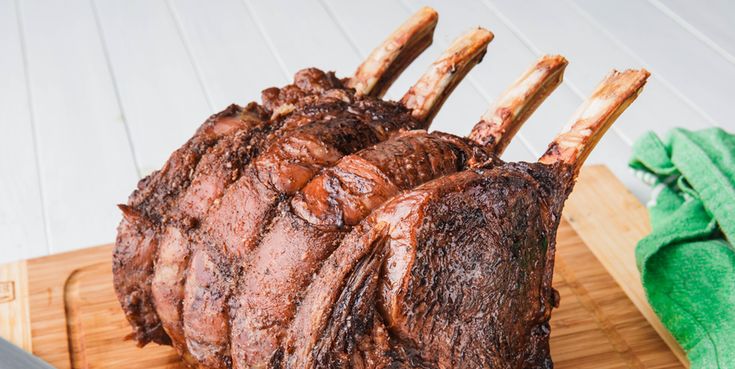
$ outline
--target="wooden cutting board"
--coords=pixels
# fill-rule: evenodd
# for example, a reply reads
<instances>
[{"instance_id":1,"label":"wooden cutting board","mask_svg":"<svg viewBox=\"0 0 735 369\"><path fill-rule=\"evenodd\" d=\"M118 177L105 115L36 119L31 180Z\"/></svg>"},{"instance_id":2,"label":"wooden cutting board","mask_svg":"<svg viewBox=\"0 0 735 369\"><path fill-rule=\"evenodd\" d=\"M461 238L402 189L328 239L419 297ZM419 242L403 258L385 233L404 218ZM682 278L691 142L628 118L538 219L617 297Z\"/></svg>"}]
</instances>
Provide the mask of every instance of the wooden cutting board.
<instances>
[{"instance_id":1,"label":"wooden cutting board","mask_svg":"<svg viewBox=\"0 0 735 369\"><path fill-rule=\"evenodd\" d=\"M648 221L645 209L604 166L591 166L582 171L575 191L566 204L564 218L558 233L556 266L554 284L561 294L561 306L553 312L551 348L556 368L682 368L687 364L683 353L661 325L646 303L635 266L633 251L636 241L648 232ZM141 349L123 338L131 331L113 293L111 270L111 245L97 247L9 264L0 266L0 335L60 368L182 368L171 348L152 344Z\"/></svg>"}]
</instances>

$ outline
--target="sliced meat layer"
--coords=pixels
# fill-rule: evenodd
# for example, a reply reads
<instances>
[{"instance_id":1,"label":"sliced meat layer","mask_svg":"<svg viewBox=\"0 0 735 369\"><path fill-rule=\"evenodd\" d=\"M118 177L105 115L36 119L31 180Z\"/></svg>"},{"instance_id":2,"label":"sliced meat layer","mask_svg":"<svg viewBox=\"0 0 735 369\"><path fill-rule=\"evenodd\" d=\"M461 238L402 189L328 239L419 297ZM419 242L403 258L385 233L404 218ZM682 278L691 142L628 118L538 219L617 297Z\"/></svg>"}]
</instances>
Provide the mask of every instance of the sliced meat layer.
<instances>
[{"instance_id":1,"label":"sliced meat layer","mask_svg":"<svg viewBox=\"0 0 735 369\"><path fill-rule=\"evenodd\" d=\"M188 264L189 252L188 243L189 235L197 229L200 221L214 201L220 198L225 188L239 177L243 168L258 151L258 142L264 133L261 129L239 131L221 140L202 159L197 167L192 183L180 199L174 215L175 220L166 225L159 237L159 249L151 287L152 297L159 317L165 330L171 339L173 345L181 355L186 357L188 352L186 348L180 309L183 296L184 273Z\"/></svg>"},{"instance_id":2,"label":"sliced meat layer","mask_svg":"<svg viewBox=\"0 0 735 369\"><path fill-rule=\"evenodd\" d=\"M443 177L393 199L377 210L349 235L327 261L308 290L291 327L282 354L282 365L289 368L352 367L369 355L375 356L375 344L363 346L359 342L386 342L389 347L376 350L392 360L385 367L430 368L462 368L495 367L502 368L551 367L548 349L548 321L551 309L559 300L551 285L555 233L564 199L572 186L572 171L570 167L520 163L503 165L489 170L469 171ZM370 300L376 313L362 321L346 320L334 322L335 312L342 310L370 310L355 303L346 307L340 303L346 293L360 286L350 282L372 255L381 255L382 264L363 280L377 279L376 297L362 296L360 303ZM341 341L350 341L350 345L334 346L336 333Z\"/></svg>"},{"instance_id":3,"label":"sliced meat layer","mask_svg":"<svg viewBox=\"0 0 735 369\"><path fill-rule=\"evenodd\" d=\"M548 323L552 307L558 303L558 295L551 287L555 237L564 201L572 187L572 172L569 167L521 164L504 165L475 175L464 174L459 178L448 176L426 186L424 200L410 209L418 214L417 223L396 226L411 231L399 233L395 243L391 240L381 279L381 302L378 307L392 335L411 351L419 348L418 359L441 368L514 367L551 367L548 346Z\"/></svg>"},{"instance_id":4,"label":"sliced meat layer","mask_svg":"<svg viewBox=\"0 0 735 369\"><path fill-rule=\"evenodd\" d=\"M232 270L217 271L203 266L213 265L212 260L223 258L228 260L244 258L259 240L259 231L275 210L280 199L299 188L324 166L332 165L343 156L384 139L392 132L407 126L411 128L415 123L408 111L395 104L363 101L324 120L308 124L276 140L245 170L245 174L232 186L228 189L220 202L203 221L202 231L191 247L193 251L192 262L185 287L185 297L183 307L184 326L190 351L201 361L214 363L214 367L221 367L227 360L227 330L211 329L210 319L227 322L228 275ZM234 262L217 264L224 267ZM202 278L209 282L201 283ZM195 269L201 266L205 269Z\"/></svg>"},{"instance_id":5,"label":"sliced meat layer","mask_svg":"<svg viewBox=\"0 0 735 369\"><path fill-rule=\"evenodd\" d=\"M182 308L185 274L189 261L191 239L200 227L202 221L212 205L219 203L226 189L244 173L248 164L261 153L267 144L287 135L310 122L333 116L345 109L345 101L352 101L352 91L333 89L324 91L318 96L311 97L313 104L298 109L293 112L275 119L266 125L252 129L239 131L223 139L202 158L194 173L192 183L182 195L170 216L173 220L166 225L160 235L160 246L153 279L152 290L155 305L164 327L180 354L189 360L191 356L188 351L183 331Z\"/></svg>"},{"instance_id":6,"label":"sliced meat layer","mask_svg":"<svg viewBox=\"0 0 735 369\"><path fill-rule=\"evenodd\" d=\"M158 246L158 229L167 221L169 212L182 192L188 187L191 182L194 169L203 155L223 137L241 129L247 129L258 125L262 122L256 119L250 120L251 115L258 115L260 108L254 103L244 109L234 105L208 119L185 145L173 153L162 169L139 181L138 188L130 197L127 205L120 205L124 216L119 226L113 258L113 270L115 290L127 318L134 330L133 335L139 344L143 345L151 341L163 344L170 342L162 327L154 309L150 295L150 286L155 258Z\"/></svg>"},{"instance_id":7,"label":"sliced meat layer","mask_svg":"<svg viewBox=\"0 0 735 369\"><path fill-rule=\"evenodd\" d=\"M341 90L343 84L330 73L326 73L314 68L298 71L292 85L267 90L264 94L265 109L254 102L244 108L234 105L211 117L201 126L184 146L173 153L162 169L141 180L137 189L123 208L124 219L119 226L115 251L113 257L114 284L123 309L134 330L134 336L141 346L151 341L166 344L171 342L155 313L151 295L151 281L161 234L169 232L165 229L169 222L179 218L178 204L182 194L186 193L195 176L199 161L221 138L230 136L239 131L248 131L255 128L271 130L268 115L277 115L270 109L275 109L282 115L293 109L292 99L301 98L296 105L317 104L322 100L322 95L333 96L332 101L351 94L351 90ZM294 117L299 119L284 120L282 124L290 127L297 126L304 121L303 117ZM283 108L284 103L290 107Z\"/></svg>"},{"instance_id":8,"label":"sliced meat layer","mask_svg":"<svg viewBox=\"0 0 735 369\"><path fill-rule=\"evenodd\" d=\"M266 362L278 346L279 341L292 317L301 293L321 264L339 243L344 233L343 220L339 219L327 227L313 224L298 214L312 210L308 207L318 201L322 204L334 202L338 197L317 199L318 195L343 184L342 190L351 187L355 193L346 192L342 199L360 204L362 212L368 212L382 202L381 196L391 197L400 191L409 189L428 180L465 169L468 161L487 161L491 156L479 147L448 134L429 134L424 131L413 131L400 135L373 147L343 158L338 165L323 172L289 203L284 201L275 212L275 216L262 231L259 244L244 266L239 278L239 289L231 304L232 334L231 341L233 360L246 366L258 366Z\"/></svg>"},{"instance_id":9,"label":"sliced meat layer","mask_svg":"<svg viewBox=\"0 0 735 369\"><path fill-rule=\"evenodd\" d=\"M439 132L428 133L422 129L403 133L382 143L343 158L336 166L327 169L311 181L292 199L292 206L296 214L311 223L329 229L355 225L374 209L388 199L403 191L438 177L466 169L471 166L484 163L492 158L487 149L460 137Z\"/></svg>"}]
</instances>

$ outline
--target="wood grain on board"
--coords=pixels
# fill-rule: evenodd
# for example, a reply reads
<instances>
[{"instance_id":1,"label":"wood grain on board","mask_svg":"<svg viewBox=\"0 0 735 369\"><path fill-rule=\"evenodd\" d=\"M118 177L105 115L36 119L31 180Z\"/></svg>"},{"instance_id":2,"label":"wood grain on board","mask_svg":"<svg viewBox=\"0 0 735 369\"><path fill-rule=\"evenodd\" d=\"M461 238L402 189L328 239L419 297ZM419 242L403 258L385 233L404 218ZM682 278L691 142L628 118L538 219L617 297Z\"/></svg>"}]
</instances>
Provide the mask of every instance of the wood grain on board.
<instances>
[{"instance_id":1,"label":"wood grain on board","mask_svg":"<svg viewBox=\"0 0 735 369\"><path fill-rule=\"evenodd\" d=\"M559 229L554 284L561 294L561 305L552 315L552 354L557 368L683 368L682 363L650 323L650 309L642 313L635 294L641 292L630 286L621 287L615 280L635 283L636 267L614 267L615 263L632 262L615 252L603 253L598 248L606 247L622 253L632 252L635 242L646 230L638 223L646 221L644 209L604 166L584 169L574 194L567 203L565 215L571 222L563 221ZM0 279L21 279L27 276L27 283L16 283L22 290L11 304L28 310L28 318L10 322L0 318L0 334L60 368L182 368L172 348L153 344L141 349L124 337L131 332L113 292L111 269L111 244L94 248L30 260L0 267ZM610 242L616 242L619 247L611 248ZM0 310L7 307L6 303L0 303ZM617 214L625 208L626 214ZM588 219L580 222L581 215ZM609 273L605 266L613 268Z\"/></svg>"},{"instance_id":2,"label":"wood grain on board","mask_svg":"<svg viewBox=\"0 0 735 369\"><path fill-rule=\"evenodd\" d=\"M580 173L577 186L565 205L564 216L582 240L623 290L628 297L683 363L688 363L684 352L655 314L648 303L641 282L635 259L635 247L638 240L651 232L647 211L633 195L603 166L590 166ZM591 201L595 206L588 206Z\"/></svg>"}]
</instances>

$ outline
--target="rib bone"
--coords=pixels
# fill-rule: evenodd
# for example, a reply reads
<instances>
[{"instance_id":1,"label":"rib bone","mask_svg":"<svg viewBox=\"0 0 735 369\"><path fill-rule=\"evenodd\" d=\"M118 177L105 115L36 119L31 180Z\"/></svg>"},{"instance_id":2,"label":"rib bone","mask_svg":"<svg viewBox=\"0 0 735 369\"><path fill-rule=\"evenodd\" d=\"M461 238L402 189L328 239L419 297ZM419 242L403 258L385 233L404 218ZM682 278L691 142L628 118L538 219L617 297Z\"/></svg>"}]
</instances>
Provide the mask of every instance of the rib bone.
<instances>
[{"instance_id":1,"label":"rib bone","mask_svg":"<svg viewBox=\"0 0 735 369\"><path fill-rule=\"evenodd\" d=\"M347 82L347 86L355 89L358 94L382 97L390 86L406 67L432 43L433 34L438 20L438 15L436 11L428 7L423 7L390 35L381 45L374 49L364 62L358 68L354 74Z\"/></svg>"},{"instance_id":2,"label":"rib bone","mask_svg":"<svg viewBox=\"0 0 735 369\"><path fill-rule=\"evenodd\" d=\"M485 118L477 125L492 128L481 133L490 132L494 134L484 141L480 150L470 140L443 133L416 130L395 136L372 147L342 158L334 167L324 171L313 179L297 194L292 203L294 212L311 223L327 228L344 224L350 226L356 225L378 206L395 195L430 180L480 164L486 164L493 154L500 154L524 122L561 81L562 72L567 60L561 57L544 57L537 63L497 99L490 111L506 112L501 119L488 122ZM451 153L463 152L464 159L454 158Z\"/></svg>"},{"instance_id":3,"label":"rib bone","mask_svg":"<svg viewBox=\"0 0 735 369\"><path fill-rule=\"evenodd\" d=\"M601 82L592 94L578 109L572 118L571 123L558 134L545 153L538 161L542 163L549 164L560 162L574 166L575 172L579 170L585 160L602 136L624 110L635 100L645 84L650 73L644 69L639 70L627 70L623 72L613 71Z\"/></svg>"},{"instance_id":4,"label":"rib bone","mask_svg":"<svg viewBox=\"0 0 735 369\"><path fill-rule=\"evenodd\" d=\"M428 125L431 121L453 89L474 66L481 61L486 52L487 46L494 37L492 33L482 28L476 28L461 36L451 44L438 60L434 62L420 79L403 97L401 101L405 106L413 111L413 116Z\"/></svg>"},{"instance_id":5,"label":"rib bone","mask_svg":"<svg viewBox=\"0 0 735 369\"><path fill-rule=\"evenodd\" d=\"M511 139L501 139L503 135L514 136L521 125L562 81L564 71L567 65L567 61L564 57L557 55L555 56L544 56L530 68L501 95L493 106L488 109L470 133L469 138L481 145L493 145L494 154L500 155L509 143Z\"/></svg>"}]
</instances>

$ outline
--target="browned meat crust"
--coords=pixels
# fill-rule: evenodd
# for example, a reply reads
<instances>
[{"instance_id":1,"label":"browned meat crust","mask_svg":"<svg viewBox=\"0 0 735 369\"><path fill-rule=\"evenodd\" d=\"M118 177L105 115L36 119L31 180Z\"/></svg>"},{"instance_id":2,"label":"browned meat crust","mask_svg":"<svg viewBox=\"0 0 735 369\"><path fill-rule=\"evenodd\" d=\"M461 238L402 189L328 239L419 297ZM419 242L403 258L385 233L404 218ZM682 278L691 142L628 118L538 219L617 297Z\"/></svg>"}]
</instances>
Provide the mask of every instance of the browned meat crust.
<instances>
[{"instance_id":1,"label":"browned meat crust","mask_svg":"<svg viewBox=\"0 0 735 369\"><path fill-rule=\"evenodd\" d=\"M351 232L328 259L309 287L295 317L284 345L272 361L273 367L304 368L349 368L372 367L425 368L552 368L548 347L548 322L552 308L558 304L558 295L551 286L555 236L563 203L572 187L573 170L567 166L519 163L502 165L488 170L468 171L440 178L389 201Z\"/></svg>"},{"instance_id":2,"label":"browned meat crust","mask_svg":"<svg viewBox=\"0 0 735 369\"><path fill-rule=\"evenodd\" d=\"M332 165L343 156L385 139L393 132L414 127L418 124L410 115L409 111L399 105L369 98L357 98L352 105L346 106L344 102L316 109L311 106L306 110L322 113L320 119L304 125L273 141L246 169L242 177L227 190L219 202L202 221L201 231L191 238L190 250L193 256L184 290L183 317L188 346L196 358L214 367L227 367L229 348L229 310L228 301L233 283L241 273L234 274L230 265L247 265L253 257L251 253L265 233L262 229L268 226L280 202L301 187L323 167ZM292 114L302 114L299 109Z\"/></svg>"},{"instance_id":3,"label":"browned meat crust","mask_svg":"<svg viewBox=\"0 0 735 369\"><path fill-rule=\"evenodd\" d=\"M151 341L167 345L170 341L159 322L150 298L150 285L158 242L157 231L168 219L168 214L181 193L185 191L191 182L194 169L203 155L223 137L235 131L259 124L248 119L241 119L241 116L259 115L261 108L252 103L246 109L233 105L209 118L183 147L174 152L161 170L153 173L140 181L137 188L130 197L127 205L121 205L124 217L118 228L118 233L113 259L113 273L116 292L128 319L134 329L134 337L141 346Z\"/></svg>"},{"instance_id":4,"label":"browned meat crust","mask_svg":"<svg viewBox=\"0 0 735 369\"><path fill-rule=\"evenodd\" d=\"M234 105L209 118L186 144L172 154L162 169L153 173L140 181L137 188L130 197L127 204L121 207L125 216L119 226L113 258L114 285L123 309L134 330L134 337L140 346L152 341L163 344L169 344L170 340L158 318L151 297L151 283L160 235L164 226L172 221L181 220L176 208L181 197L187 190L198 173L196 169L202 157L224 137L237 133L251 137L246 141L250 151L256 150L258 143L278 128L268 122L268 116L275 114L271 109L282 110L283 104L298 106L319 102L321 95L330 95L331 91L347 91L332 73L325 73L311 67L296 74L294 84L280 89L270 89L264 95L264 103L268 109L252 102L244 108ZM298 126L301 121L295 117L291 119L275 119L282 125L288 127ZM243 162L248 162L248 155L237 159Z\"/></svg>"},{"instance_id":5,"label":"browned meat crust","mask_svg":"<svg viewBox=\"0 0 735 369\"><path fill-rule=\"evenodd\" d=\"M638 94L648 74L644 70L611 74L552 146L562 151L548 151L539 163L503 163L493 155L498 149L451 135L414 130L426 123L400 104L357 95L328 74L312 69L300 72L294 85L264 93L265 109L255 104L213 117L212 125L175 154L164 169L143 182L128 204L121 207L125 215L115 252L115 287L141 344L149 340L173 344L189 365L202 368L476 368L551 368L548 321L560 298L551 286L556 234L563 204L571 190L579 166L607 127ZM166 174L170 164L189 174ZM498 118L512 124L509 115Z\"/></svg>"}]
</instances>

